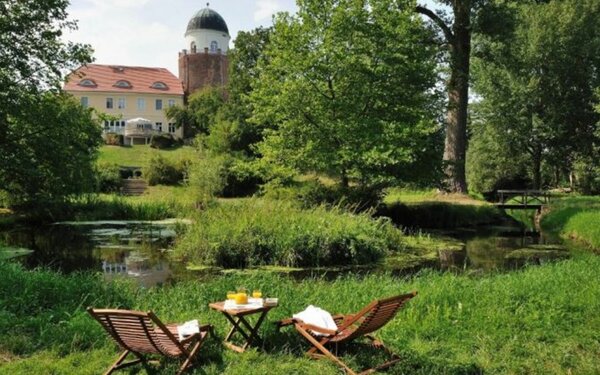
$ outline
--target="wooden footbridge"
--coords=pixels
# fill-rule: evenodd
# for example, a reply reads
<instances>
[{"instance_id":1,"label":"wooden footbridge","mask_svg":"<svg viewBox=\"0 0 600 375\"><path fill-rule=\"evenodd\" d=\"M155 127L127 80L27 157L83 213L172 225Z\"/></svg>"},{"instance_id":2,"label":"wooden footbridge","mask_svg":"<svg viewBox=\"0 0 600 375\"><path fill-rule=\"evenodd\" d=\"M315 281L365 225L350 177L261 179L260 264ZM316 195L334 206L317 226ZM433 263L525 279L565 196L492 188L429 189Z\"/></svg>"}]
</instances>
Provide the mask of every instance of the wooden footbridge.
<instances>
[{"instance_id":1,"label":"wooden footbridge","mask_svg":"<svg viewBox=\"0 0 600 375\"><path fill-rule=\"evenodd\" d=\"M504 209L510 209L525 210L530 209L541 210L543 206L548 204L550 196L548 192L537 190L498 190L496 193L498 201L495 205L499 208Z\"/></svg>"}]
</instances>

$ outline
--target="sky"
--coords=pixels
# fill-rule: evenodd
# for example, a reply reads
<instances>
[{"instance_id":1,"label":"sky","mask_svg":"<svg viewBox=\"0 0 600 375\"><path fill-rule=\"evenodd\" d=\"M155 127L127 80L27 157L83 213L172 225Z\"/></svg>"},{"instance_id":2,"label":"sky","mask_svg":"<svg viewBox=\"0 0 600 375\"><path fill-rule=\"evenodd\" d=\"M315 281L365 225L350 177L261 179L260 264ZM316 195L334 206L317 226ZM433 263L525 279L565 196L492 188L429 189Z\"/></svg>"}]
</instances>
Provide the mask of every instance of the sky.
<instances>
[{"instance_id":1,"label":"sky","mask_svg":"<svg viewBox=\"0 0 600 375\"><path fill-rule=\"evenodd\" d=\"M78 20L78 30L66 34L65 39L75 42L90 44L94 50L95 63L102 64L159 67L168 68L173 74L178 75L178 53L185 48L184 34L189 20L198 10L206 7L207 1L177 0L72 0L68 10L71 20ZM239 31L248 31L260 26L271 26L273 14L283 11L296 12L295 0L212 0L209 5L225 19L233 41ZM431 5L432 0L423 0L424 4Z\"/></svg>"}]
</instances>

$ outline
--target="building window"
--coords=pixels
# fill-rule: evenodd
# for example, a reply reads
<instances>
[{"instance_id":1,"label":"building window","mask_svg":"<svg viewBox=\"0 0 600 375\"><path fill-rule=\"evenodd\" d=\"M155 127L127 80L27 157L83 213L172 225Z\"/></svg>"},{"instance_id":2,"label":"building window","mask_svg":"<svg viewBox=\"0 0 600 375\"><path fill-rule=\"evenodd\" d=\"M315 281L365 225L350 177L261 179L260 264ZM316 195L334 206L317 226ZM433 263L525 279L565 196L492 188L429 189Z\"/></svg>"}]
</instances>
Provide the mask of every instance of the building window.
<instances>
[{"instance_id":1,"label":"building window","mask_svg":"<svg viewBox=\"0 0 600 375\"><path fill-rule=\"evenodd\" d=\"M132 86L129 81L123 80L118 80L114 85L115 87L122 88L131 88Z\"/></svg>"},{"instance_id":2,"label":"building window","mask_svg":"<svg viewBox=\"0 0 600 375\"><path fill-rule=\"evenodd\" d=\"M212 41L210 45L210 48L211 52L216 53L218 49L218 42L216 41Z\"/></svg>"},{"instance_id":3,"label":"building window","mask_svg":"<svg viewBox=\"0 0 600 375\"><path fill-rule=\"evenodd\" d=\"M112 109L113 107L113 98L106 98L106 108L108 109Z\"/></svg>"},{"instance_id":4,"label":"building window","mask_svg":"<svg viewBox=\"0 0 600 375\"><path fill-rule=\"evenodd\" d=\"M124 128L126 124L127 123L123 120L122 122L121 120L121 127L123 127Z\"/></svg>"},{"instance_id":5,"label":"building window","mask_svg":"<svg viewBox=\"0 0 600 375\"><path fill-rule=\"evenodd\" d=\"M155 104L155 109L158 110L162 110L163 108L163 103L162 99L156 99Z\"/></svg>"},{"instance_id":6,"label":"building window","mask_svg":"<svg viewBox=\"0 0 600 375\"><path fill-rule=\"evenodd\" d=\"M137 101L137 106L138 110L145 110L146 106L145 99L143 98L138 98Z\"/></svg>"},{"instance_id":7,"label":"building window","mask_svg":"<svg viewBox=\"0 0 600 375\"><path fill-rule=\"evenodd\" d=\"M89 106L89 98L87 97L81 97L80 100L81 105L85 108L88 108Z\"/></svg>"},{"instance_id":8,"label":"building window","mask_svg":"<svg viewBox=\"0 0 600 375\"><path fill-rule=\"evenodd\" d=\"M156 129L158 132L162 132L162 122L157 122L155 123Z\"/></svg>"},{"instance_id":9,"label":"building window","mask_svg":"<svg viewBox=\"0 0 600 375\"><path fill-rule=\"evenodd\" d=\"M168 102L168 107L170 108L175 106L175 100L173 99L169 99Z\"/></svg>"},{"instance_id":10,"label":"building window","mask_svg":"<svg viewBox=\"0 0 600 375\"><path fill-rule=\"evenodd\" d=\"M118 101L118 108L121 109L125 109L126 105L126 99L124 98L119 98Z\"/></svg>"},{"instance_id":11,"label":"building window","mask_svg":"<svg viewBox=\"0 0 600 375\"><path fill-rule=\"evenodd\" d=\"M106 120L104 122L104 128L105 130L109 130L110 126L110 121Z\"/></svg>"},{"instance_id":12,"label":"building window","mask_svg":"<svg viewBox=\"0 0 600 375\"><path fill-rule=\"evenodd\" d=\"M175 133L176 129L175 123L169 123L168 126L168 132L171 133Z\"/></svg>"},{"instance_id":13,"label":"building window","mask_svg":"<svg viewBox=\"0 0 600 375\"><path fill-rule=\"evenodd\" d=\"M159 82L154 82L151 87L152 88L162 90L167 90L170 88L163 82L157 81Z\"/></svg>"},{"instance_id":14,"label":"building window","mask_svg":"<svg viewBox=\"0 0 600 375\"><path fill-rule=\"evenodd\" d=\"M88 87L96 87L97 85L93 80L89 79L84 79L79 82L80 87L81 86Z\"/></svg>"},{"instance_id":15,"label":"building window","mask_svg":"<svg viewBox=\"0 0 600 375\"><path fill-rule=\"evenodd\" d=\"M195 42L192 42L190 48L191 53L196 53L197 50Z\"/></svg>"}]
</instances>

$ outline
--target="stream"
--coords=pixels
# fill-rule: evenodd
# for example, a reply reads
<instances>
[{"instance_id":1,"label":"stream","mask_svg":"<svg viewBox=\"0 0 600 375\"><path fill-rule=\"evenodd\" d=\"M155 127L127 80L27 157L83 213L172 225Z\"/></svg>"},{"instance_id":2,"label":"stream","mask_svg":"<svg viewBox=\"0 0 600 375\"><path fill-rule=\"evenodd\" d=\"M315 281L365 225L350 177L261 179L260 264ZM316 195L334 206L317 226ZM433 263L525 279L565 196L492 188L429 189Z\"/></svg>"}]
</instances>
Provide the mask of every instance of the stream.
<instances>
[{"instance_id":1,"label":"stream","mask_svg":"<svg viewBox=\"0 0 600 375\"><path fill-rule=\"evenodd\" d=\"M172 220L155 222L125 221L102 221L79 223L60 223L44 226L26 226L0 230L0 243L10 247L34 250L30 253L15 258L28 268L47 267L67 273L79 271L101 272L107 281L122 277L134 279L143 287L172 283L180 280L200 277L197 273L187 270L184 264L169 260L168 253L172 249L177 233L177 222ZM489 227L472 229L462 229L450 231L437 231L431 233L456 238L465 244L464 249L447 257L440 256L439 268L485 272L519 267L524 263L512 255L524 251L519 249L536 252L550 250L561 256L568 255L557 239L515 226ZM535 263L542 263L547 260L540 255L527 258Z\"/></svg>"}]
</instances>

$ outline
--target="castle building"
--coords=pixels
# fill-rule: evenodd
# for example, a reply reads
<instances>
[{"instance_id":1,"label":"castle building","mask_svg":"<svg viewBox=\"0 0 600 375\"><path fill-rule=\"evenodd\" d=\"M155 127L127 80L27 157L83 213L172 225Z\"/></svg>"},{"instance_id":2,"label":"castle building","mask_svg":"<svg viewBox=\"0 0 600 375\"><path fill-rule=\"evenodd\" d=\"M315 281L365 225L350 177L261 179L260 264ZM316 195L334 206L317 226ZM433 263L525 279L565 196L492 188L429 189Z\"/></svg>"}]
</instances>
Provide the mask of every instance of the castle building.
<instances>
[{"instance_id":1,"label":"castle building","mask_svg":"<svg viewBox=\"0 0 600 375\"><path fill-rule=\"evenodd\" d=\"M185 35L186 48L179 53L179 78L164 68L92 64L85 65L68 75L63 89L77 98L83 106L94 108L96 112L108 115L103 122L103 133L123 135L125 144L147 143L154 134L170 134L177 139L184 138L184 129L176 128L173 120L167 118L165 111L168 107L185 105L187 97L197 90L211 86L217 87L226 85L228 81L228 61L227 54L231 37L224 19L217 12L207 7L196 13L189 21Z\"/></svg>"}]
</instances>

